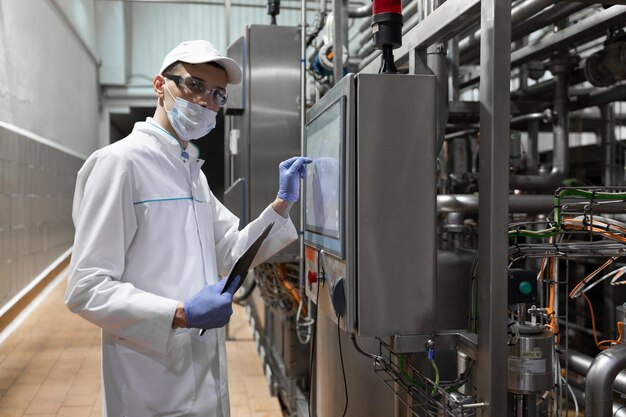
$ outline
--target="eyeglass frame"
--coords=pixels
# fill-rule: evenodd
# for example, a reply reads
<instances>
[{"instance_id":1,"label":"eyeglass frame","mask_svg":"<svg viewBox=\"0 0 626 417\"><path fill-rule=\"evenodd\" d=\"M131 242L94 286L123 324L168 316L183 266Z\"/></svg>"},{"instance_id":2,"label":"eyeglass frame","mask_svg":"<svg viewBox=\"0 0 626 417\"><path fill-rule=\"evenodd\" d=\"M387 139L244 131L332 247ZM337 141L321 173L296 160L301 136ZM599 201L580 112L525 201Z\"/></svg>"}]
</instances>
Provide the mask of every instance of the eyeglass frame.
<instances>
[{"instance_id":1,"label":"eyeglass frame","mask_svg":"<svg viewBox=\"0 0 626 417\"><path fill-rule=\"evenodd\" d=\"M221 107L225 105L228 99L228 95L222 87L217 87L209 88L204 81L189 75L190 76L186 76L166 73L162 76L173 81L180 87L184 87L189 90L191 94L201 96L203 96L210 93L213 101ZM202 87L202 91L195 91L185 83L185 79L189 79L193 82L197 82Z\"/></svg>"}]
</instances>

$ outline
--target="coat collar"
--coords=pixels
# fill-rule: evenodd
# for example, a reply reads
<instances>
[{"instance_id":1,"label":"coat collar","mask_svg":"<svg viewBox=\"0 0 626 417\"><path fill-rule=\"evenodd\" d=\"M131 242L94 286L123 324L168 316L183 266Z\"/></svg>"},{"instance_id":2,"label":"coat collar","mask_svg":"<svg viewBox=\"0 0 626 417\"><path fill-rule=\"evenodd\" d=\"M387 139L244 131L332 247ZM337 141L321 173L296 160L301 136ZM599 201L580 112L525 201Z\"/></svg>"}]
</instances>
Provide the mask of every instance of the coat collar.
<instances>
[{"instance_id":1,"label":"coat collar","mask_svg":"<svg viewBox=\"0 0 626 417\"><path fill-rule=\"evenodd\" d=\"M181 157L195 161L199 161L199 149L189 141L187 148L183 149L179 141L155 121L152 117L148 117L145 122L139 122L135 125L135 129L155 137L160 146L167 152L177 157Z\"/></svg>"}]
</instances>

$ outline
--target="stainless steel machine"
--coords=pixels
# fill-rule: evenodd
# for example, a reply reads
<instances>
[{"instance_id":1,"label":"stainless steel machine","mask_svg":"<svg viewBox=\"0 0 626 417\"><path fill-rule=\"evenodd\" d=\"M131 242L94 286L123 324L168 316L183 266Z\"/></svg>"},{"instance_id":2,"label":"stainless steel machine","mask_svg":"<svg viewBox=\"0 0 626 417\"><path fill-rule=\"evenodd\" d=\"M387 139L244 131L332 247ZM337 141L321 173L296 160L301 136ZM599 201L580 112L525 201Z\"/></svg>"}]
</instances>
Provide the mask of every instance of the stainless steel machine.
<instances>
[{"instance_id":1,"label":"stainless steel machine","mask_svg":"<svg viewBox=\"0 0 626 417\"><path fill-rule=\"evenodd\" d=\"M245 27L243 35L228 48L227 54L241 65L244 75L242 83L229 89L229 100L224 110L226 115L225 174L227 185L224 195L225 205L241 218L242 226L259 215L275 198L278 190L278 166L280 162L292 156L300 154L299 84L300 70L300 34L297 27L269 25L253 25ZM276 259L295 261L300 249L294 244L285 249ZM297 203L289 213L295 224L299 225L299 206Z\"/></svg>"},{"instance_id":2,"label":"stainless steel machine","mask_svg":"<svg viewBox=\"0 0 626 417\"><path fill-rule=\"evenodd\" d=\"M243 69L243 83L230 87L228 104L225 108L225 174L226 182L224 202L231 211L240 217L242 228L261 213L276 197L278 189L278 165L284 160L300 154L300 39L300 30L295 26L251 25L244 28L243 35L228 48L228 56L237 61ZM299 268L298 263L300 248L295 242L257 268L246 281L246 291L239 301L245 304L266 375L272 390L288 409L295 410L303 400L302 391L308 382L308 345L300 343L296 335L294 297L298 297ZM297 202L289 213L297 228L300 223L300 206Z\"/></svg>"}]
</instances>

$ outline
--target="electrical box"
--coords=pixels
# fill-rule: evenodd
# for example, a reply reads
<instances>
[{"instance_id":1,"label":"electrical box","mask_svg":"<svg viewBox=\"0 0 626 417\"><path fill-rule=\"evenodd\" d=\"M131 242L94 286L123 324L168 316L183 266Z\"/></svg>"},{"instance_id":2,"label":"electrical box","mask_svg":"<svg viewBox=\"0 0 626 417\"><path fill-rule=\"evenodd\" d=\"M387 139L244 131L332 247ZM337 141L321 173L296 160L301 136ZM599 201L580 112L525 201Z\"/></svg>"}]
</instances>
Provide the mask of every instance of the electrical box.
<instances>
[{"instance_id":1,"label":"electrical box","mask_svg":"<svg viewBox=\"0 0 626 417\"><path fill-rule=\"evenodd\" d=\"M431 75L348 74L307 113L304 154L314 160L307 170L302 202L305 206L304 237L305 243L307 294L313 301L319 298L319 307L348 331L363 336L378 336L426 334L436 329L435 275L436 261L436 152L435 77Z\"/></svg>"}]
</instances>

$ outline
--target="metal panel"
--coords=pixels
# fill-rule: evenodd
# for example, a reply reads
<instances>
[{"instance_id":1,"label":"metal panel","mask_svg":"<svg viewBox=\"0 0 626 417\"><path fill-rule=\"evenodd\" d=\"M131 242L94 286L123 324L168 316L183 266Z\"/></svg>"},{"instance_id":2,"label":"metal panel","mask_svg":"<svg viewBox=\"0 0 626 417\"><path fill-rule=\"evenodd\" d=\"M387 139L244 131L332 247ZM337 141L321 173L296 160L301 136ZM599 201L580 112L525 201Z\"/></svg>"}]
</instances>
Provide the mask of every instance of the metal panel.
<instances>
[{"instance_id":1,"label":"metal panel","mask_svg":"<svg viewBox=\"0 0 626 417\"><path fill-rule=\"evenodd\" d=\"M436 132L435 97L435 77L431 75L374 75L360 74L355 77L357 102L357 169L357 229L356 233L358 296L358 332L362 335L377 335L418 334L435 330L435 229L436 207L435 154L434 145Z\"/></svg>"},{"instance_id":2,"label":"metal panel","mask_svg":"<svg viewBox=\"0 0 626 417\"><path fill-rule=\"evenodd\" d=\"M393 417L394 401L394 394L382 381L378 374L373 371L374 365L372 359L359 354L353 346L349 335L343 332L338 332L337 325L326 316L319 314L316 326L315 374L313 391L311 395L312 416L342 416L346 402L342 369L342 364L346 374L346 383L348 391L348 408L345 417ZM377 340L369 338L358 338L358 342L361 348L368 352L377 353L380 347ZM342 346L341 357L339 351L339 342Z\"/></svg>"},{"instance_id":3,"label":"metal panel","mask_svg":"<svg viewBox=\"0 0 626 417\"><path fill-rule=\"evenodd\" d=\"M235 114L244 109L244 90L246 75L247 75L244 71L244 80L240 84L228 86L228 101L224 108L224 114ZM227 48L227 56L235 60L242 68L246 68L244 55L245 47L245 37L240 37Z\"/></svg>"},{"instance_id":4,"label":"metal panel","mask_svg":"<svg viewBox=\"0 0 626 417\"><path fill-rule=\"evenodd\" d=\"M249 115L250 174L248 179L250 218L254 219L275 199L278 188L278 166L280 162L292 156L300 154L300 126L298 108L299 99L300 51L300 33L298 27L270 26L260 26L254 25L249 28L247 41L249 64L246 70L249 79L246 85L247 101L249 105L246 111ZM299 225L300 211L299 204L295 204L290 213L293 223ZM295 255L298 251L297 245L291 245L282 253Z\"/></svg>"}]
</instances>

